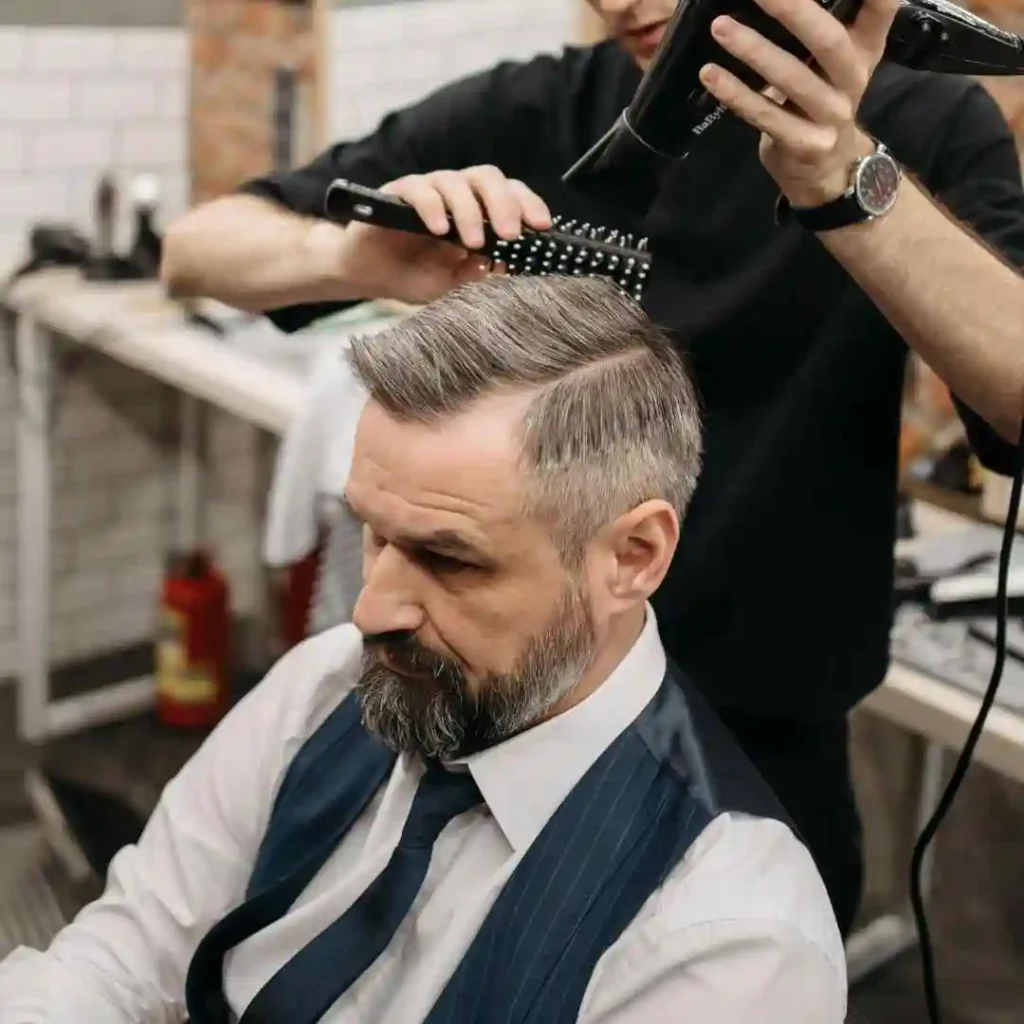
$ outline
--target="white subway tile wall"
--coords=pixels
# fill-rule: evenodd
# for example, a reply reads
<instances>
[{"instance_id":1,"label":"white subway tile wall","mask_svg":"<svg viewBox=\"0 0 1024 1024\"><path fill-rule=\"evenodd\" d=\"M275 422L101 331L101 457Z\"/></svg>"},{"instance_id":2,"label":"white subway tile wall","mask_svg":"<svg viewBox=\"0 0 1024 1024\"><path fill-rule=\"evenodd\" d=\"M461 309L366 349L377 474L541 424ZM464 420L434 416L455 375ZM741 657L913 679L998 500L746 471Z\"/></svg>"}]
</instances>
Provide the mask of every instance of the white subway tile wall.
<instances>
[{"instance_id":1,"label":"white subway tile wall","mask_svg":"<svg viewBox=\"0 0 1024 1024\"><path fill-rule=\"evenodd\" d=\"M328 94L329 134L333 139L356 137L373 130L384 113L414 101L442 85L506 59L525 59L542 52L558 52L577 33L579 6L572 0L414 0L389 4L335 9L331 16L330 62Z\"/></svg>"},{"instance_id":2,"label":"white subway tile wall","mask_svg":"<svg viewBox=\"0 0 1024 1024\"><path fill-rule=\"evenodd\" d=\"M157 174L162 182L164 211L174 214L185 205L187 194L187 143L188 41L184 29L26 28L0 26L0 204L0 252L21 246L27 225L40 218L71 219L88 228L91 221L92 201L98 175L106 169L127 177L140 170Z\"/></svg>"},{"instance_id":3,"label":"white subway tile wall","mask_svg":"<svg viewBox=\"0 0 1024 1024\"><path fill-rule=\"evenodd\" d=\"M187 39L184 30L0 28L0 213L0 253L21 250L29 224L38 219L69 219L88 231L98 174L111 169L127 180L137 170L158 174L163 186L162 211L166 217L184 209L187 193L187 106L189 73ZM52 659L61 664L142 640L152 634L163 553L174 541L176 395L150 379L94 353L80 350L61 376L55 408ZM232 582L235 607L243 613L251 608L255 593L258 522L254 429L228 416L211 414L206 524L211 544ZM18 408L8 361L0 359L0 678L15 673L15 494L14 431ZM119 233L123 245L129 230L126 218Z\"/></svg>"}]
</instances>

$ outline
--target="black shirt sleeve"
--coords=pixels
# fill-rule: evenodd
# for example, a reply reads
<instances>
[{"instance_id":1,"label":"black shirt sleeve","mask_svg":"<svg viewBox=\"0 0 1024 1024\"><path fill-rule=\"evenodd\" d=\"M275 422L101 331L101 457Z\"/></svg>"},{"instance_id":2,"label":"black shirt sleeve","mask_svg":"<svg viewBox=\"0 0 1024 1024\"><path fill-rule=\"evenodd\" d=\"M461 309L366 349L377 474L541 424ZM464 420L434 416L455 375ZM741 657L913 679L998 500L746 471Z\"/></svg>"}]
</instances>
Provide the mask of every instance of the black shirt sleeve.
<instances>
[{"instance_id":1,"label":"black shirt sleeve","mask_svg":"<svg viewBox=\"0 0 1024 1024\"><path fill-rule=\"evenodd\" d=\"M265 198L303 215L320 216L326 190L333 178L344 177L373 189L405 175L484 164L501 164L500 151L519 132L522 97L542 92L558 60L547 55L524 64L509 62L443 87L415 105L387 115L373 133L363 139L336 144L303 168L272 174L243 184L240 192ZM352 303L320 303L269 310L267 316L283 331L293 332Z\"/></svg>"},{"instance_id":2,"label":"black shirt sleeve","mask_svg":"<svg viewBox=\"0 0 1024 1024\"><path fill-rule=\"evenodd\" d=\"M1018 268L1024 268L1024 192L1020 159L1013 136L997 104L981 85L972 84L949 119L933 186L937 197L956 217L969 226L990 247ZM974 411L955 399L971 443L981 463L994 472L1012 476L1016 465L1015 447L1004 439Z\"/></svg>"}]
</instances>

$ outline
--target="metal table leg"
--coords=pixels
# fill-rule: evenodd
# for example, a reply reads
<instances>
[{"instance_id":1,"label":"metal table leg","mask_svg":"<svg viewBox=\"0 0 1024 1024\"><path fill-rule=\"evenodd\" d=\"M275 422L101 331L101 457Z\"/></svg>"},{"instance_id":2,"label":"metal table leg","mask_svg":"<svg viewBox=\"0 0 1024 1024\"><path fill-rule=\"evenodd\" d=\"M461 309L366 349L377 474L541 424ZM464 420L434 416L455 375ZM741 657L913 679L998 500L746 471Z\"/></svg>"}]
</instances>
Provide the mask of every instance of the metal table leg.
<instances>
[{"instance_id":1,"label":"metal table leg","mask_svg":"<svg viewBox=\"0 0 1024 1024\"><path fill-rule=\"evenodd\" d=\"M913 948L919 939L909 906L898 913L882 915L867 924L848 939L846 947L849 980L852 984ZM917 811L916 834L919 834L936 809L943 788L945 749L940 745L930 741L925 747ZM922 888L926 895L930 891L934 857L934 846L928 852L922 866Z\"/></svg>"},{"instance_id":2,"label":"metal table leg","mask_svg":"<svg viewBox=\"0 0 1024 1024\"><path fill-rule=\"evenodd\" d=\"M16 434L17 514L18 691L17 711L19 736L31 742L41 741L46 736L49 695L51 540L51 439L52 339L30 316L18 315L14 321L18 404Z\"/></svg>"},{"instance_id":3,"label":"metal table leg","mask_svg":"<svg viewBox=\"0 0 1024 1024\"><path fill-rule=\"evenodd\" d=\"M52 418L53 394L56 383L53 338L33 318L21 314L15 321L18 407L16 433L17 488L18 676L17 725L19 737L34 743L135 714L150 707L154 699L151 678L132 679L84 694L53 701L50 692L51 611Z\"/></svg>"},{"instance_id":4,"label":"metal table leg","mask_svg":"<svg viewBox=\"0 0 1024 1024\"><path fill-rule=\"evenodd\" d=\"M203 458L204 409L200 400L182 392L179 405L180 427L177 504L177 546L180 551L191 552L203 542L203 488L202 484Z\"/></svg>"},{"instance_id":5,"label":"metal table leg","mask_svg":"<svg viewBox=\"0 0 1024 1024\"><path fill-rule=\"evenodd\" d=\"M179 397L179 441L176 489L176 543L179 550L189 552L202 545L205 539L204 508L204 459L206 407L202 400L183 392ZM114 684L77 697L65 699L50 705L47 714L47 736L73 732L106 722L126 718L151 708L155 701L155 683L151 675Z\"/></svg>"},{"instance_id":6,"label":"metal table leg","mask_svg":"<svg viewBox=\"0 0 1024 1024\"><path fill-rule=\"evenodd\" d=\"M266 508L273 480L277 448L277 437L255 425L255 479L253 515L254 531L254 546L252 555L255 567L255 589L252 620L252 644L248 652L250 663L262 671L270 660L273 647L271 639L279 633L280 624L274 620L275 610L270 577L264 559L264 535Z\"/></svg>"}]
</instances>

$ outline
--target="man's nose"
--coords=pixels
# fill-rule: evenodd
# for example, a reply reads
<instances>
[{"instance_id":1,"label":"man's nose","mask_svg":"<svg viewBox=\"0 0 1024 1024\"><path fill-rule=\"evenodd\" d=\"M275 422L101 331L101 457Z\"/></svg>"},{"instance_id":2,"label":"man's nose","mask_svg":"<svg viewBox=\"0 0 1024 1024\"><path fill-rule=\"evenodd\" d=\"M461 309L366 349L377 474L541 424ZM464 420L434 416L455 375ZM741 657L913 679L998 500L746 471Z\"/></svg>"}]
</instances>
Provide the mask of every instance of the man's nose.
<instances>
[{"instance_id":1,"label":"man's nose","mask_svg":"<svg viewBox=\"0 0 1024 1024\"><path fill-rule=\"evenodd\" d=\"M389 546L364 558L363 587L353 608L353 623L364 636L394 632L416 632L423 624L423 611L415 596L414 583L414 571L402 554Z\"/></svg>"}]
</instances>

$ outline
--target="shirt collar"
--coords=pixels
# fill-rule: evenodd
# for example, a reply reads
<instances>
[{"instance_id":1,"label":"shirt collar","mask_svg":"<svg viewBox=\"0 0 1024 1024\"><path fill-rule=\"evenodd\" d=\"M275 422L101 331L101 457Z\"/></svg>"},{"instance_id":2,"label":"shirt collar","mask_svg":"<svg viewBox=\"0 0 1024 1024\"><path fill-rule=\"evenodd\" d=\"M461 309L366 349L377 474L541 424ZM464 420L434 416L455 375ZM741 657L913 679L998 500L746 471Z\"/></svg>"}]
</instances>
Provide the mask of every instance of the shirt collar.
<instances>
[{"instance_id":1,"label":"shirt collar","mask_svg":"<svg viewBox=\"0 0 1024 1024\"><path fill-rule=\"evenodd\" d=\"M648 604L644 627L636 642L605 682L580 704L500 744L465 759L463 763L469 768L493 817L516 852L524 853L569 793L611 743L636 719L658 690L666 670L666 659L653 610Z\"/></svg>"}]
</instances>

